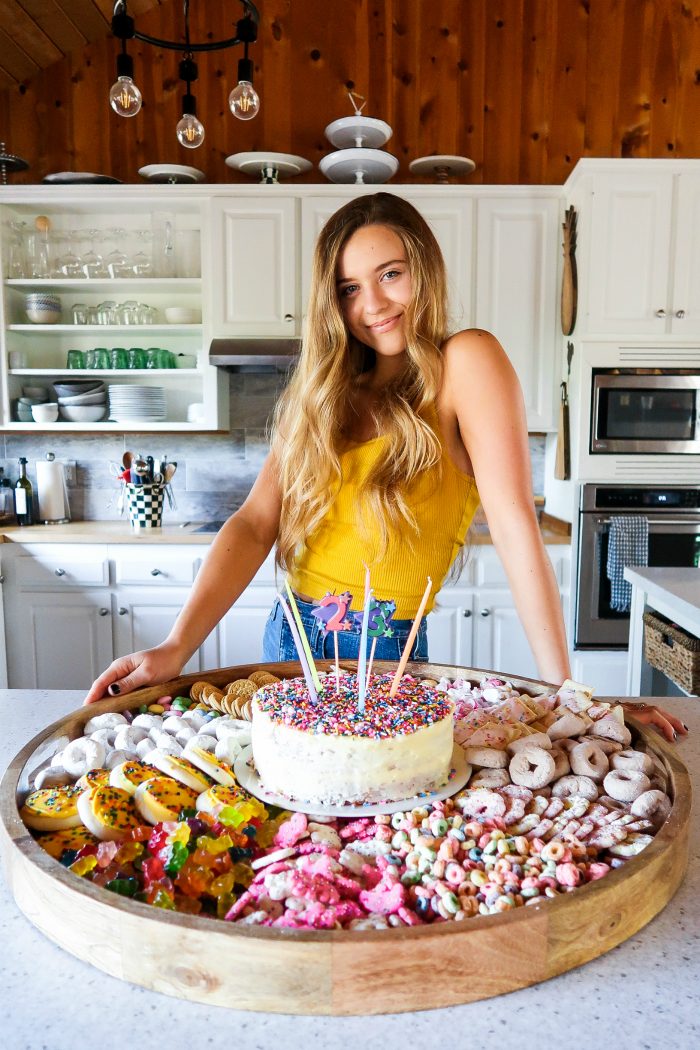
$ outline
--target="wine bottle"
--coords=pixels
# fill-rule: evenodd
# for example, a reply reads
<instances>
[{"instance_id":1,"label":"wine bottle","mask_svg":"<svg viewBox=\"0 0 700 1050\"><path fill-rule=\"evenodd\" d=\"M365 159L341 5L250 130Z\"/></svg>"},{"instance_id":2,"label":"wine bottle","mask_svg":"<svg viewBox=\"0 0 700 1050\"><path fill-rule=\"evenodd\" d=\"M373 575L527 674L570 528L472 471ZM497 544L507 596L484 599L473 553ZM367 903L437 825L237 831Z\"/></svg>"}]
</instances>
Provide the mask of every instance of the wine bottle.
<instances>
[{"instance_id":1,"label":"wine bottle","mask_svg":"<svg viewBox=\"0 0 700 1050\"><path fill-rule=\"evenodd\" d=\"M19 463L20 474L15 486L14 492L15 504L15 511L18 525L23 526L27 526L32 524L34 515L33 508L33 487L26 473L27 458L19 457Z\"/></svg>"}]
</instances>

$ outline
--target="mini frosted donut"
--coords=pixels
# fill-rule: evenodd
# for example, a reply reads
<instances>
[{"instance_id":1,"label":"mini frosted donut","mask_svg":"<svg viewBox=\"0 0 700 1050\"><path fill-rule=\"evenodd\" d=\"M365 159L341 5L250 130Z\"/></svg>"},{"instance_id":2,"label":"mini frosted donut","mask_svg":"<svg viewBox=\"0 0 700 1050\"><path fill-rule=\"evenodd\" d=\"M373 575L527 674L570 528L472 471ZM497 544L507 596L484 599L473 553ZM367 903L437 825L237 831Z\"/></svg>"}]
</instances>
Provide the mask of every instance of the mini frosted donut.
<instances>
[{"instance_id":1,"label":"mini frosted donut","mask_svg":"<svg viewBox=\"0 0 700 1050\"><path fill-rule=\"evenodd\" d=\"M113 750L106 758L104 765L110 771L122 763L129 761L137 760L138 756L135 750L123 749Z\"/></svg>"},{"instance_id":2,"label":"mini frosted donut","mask_svg":"<svg viewBox=\"0 0 700 1050\"><path fill-rule=\"evenodd\" d=\"M596 745L607 755L609 756L623 750L623 746L620 742L603 737L596 737L595 740Z\"/></svg>"},{"instance_id":3,"label":"mini frosted donut","mask_svg":"<svg viewBox=\"0 0 700 1050\"><path fill-rule=\"evenodd\" d=\"M564 738L576 736L586 733L591 720L582 714L567 711L563 714L551 725L547 728L547 734L551 740L558 740Z\"/></svg>"},{"instance_id":4,"label":"mini frosted donut","mask_svg":"<svg viewBox=\"0 0 700 1050\"><path fill-rule=\"evenodd\" d=\"M512 741L507 748L512 756L524 748L530 746L540 747L546 750L551 749L552 745L551 738L545 733L536 733L520 737Z\"/></svg>"},{"instance_id":5,"label":"mini frosted donut","mask_svg":"<svg viewBox=\"0 0 700 1050\"><path fill-rule=\"evenodd\" d=\"M181 717L176 715L170 715L163 720L161 728L165 732L171 733L176 736L183 727L184 724Z\"/></svg>"},{"instance_id":6,"label":"mini frosted donut","mask_svg":"<svg viewBox=\"0 0 700 1050\"><path fill-rule=\"evenodd\" d=\"M141 727L150 733L151 729L156 729L160 730L164 719L159 715L143 713L138 715L133 719L132 726Z\"/></svg>"},{"instance_id":7,"label":"mini frosted donut","mask_svg":"<svg viewBox=\"0 0 700 1050\"><path fill-rule=\"evenodd\" d=\"M89 737L83 737L69 743L62 751L62 763L66 770L77 779L89 770L101 767L105 760L105 749L103 745Z\"/></svg>"},{"instance_id":8,"label":"mini frosted donut","mask_svg":"<svg viewBox=\"0 0 700 1050\"><path fill-rule=\"evenodd\" d=\"M650 782L648 777L642 772L635 770L614 769L605 776L603 784L606 793L621 802L631 802L650 789Z\"/></svg>"},{"instance_id":9,"label":"mini frosted donut","mask_svg":"<svg viewBox=\"0 0 700 1050\"><path fill-rule=\"evenodd\" d=\"M555 762L554 779L558 779L569 774L571 771L570 759L566 751L558 748L552 748L550 753Z\"/></svg>"},{"instance_id":10,"label":"mini frosted donut","mask_svg":"<svg viewBox=\"0 0 700 1050\"><path fill-rule=\"evenodd\" d=\"M586 776L580 775L571 775L563 777L554 784L552 788L552 793L554 797L565 798L572 796L581 796L589 801L595 801L598 797L598 787L592 779Z\"/></svg>"},{"instance_id":11,"label":"mini frosted donut","mask_svg":"<svg viewBox=\"0 0 700 1050\"><path fill-rule=\"evenodd\" d=\"M506 810L506 801L497 792L486 789L477 789L468 792L462 797L456 799L457 803L465 816L488 819L503 816Z\"/></svg>"},{"instance_id":12,"label":"mini frosted donut","mask_svg":"<svg viewBox=\"0 0 700 1050\"><path fill-rule=\"evenodd\" d=\"M651 777L655 771L654 763L650 757L644 752L631 749L620 751L612 756L610 764L613 769L630 769L640 771Z\"/></svg>"},{"instance_id":13,"label":"mini frosted donut","mask_svg":"<svg viewBox=\"0 0 700 1050\"><path fill-rule=\"evenodd\" d=\"M470 747L468 746L464 748L466 760L469 764L478 768L493 769L504 769L508 763L508 757L505 751L500 751L494 748L486 747Z\"/></svg>"},{"instance_id":14,"label":"mini frosted donut","mask_svg":"<svg viewBox=\"0 0 700 1050\"><path fill-rule=\"evenodd\" d=\"M470 778L469 785L474 788L486 788L491 789L503 787L511 781L507 769L497 769L483 768Z\"/></svg>"},{"instance_id":15,"label":"mini frosted donut","mask_svg":"<svg viewBox=\"0 0 700 1050\"><path fill-rule=\"evenodd\" d=\"M116 750L122 750L135 753L137 744L148 736L148 732L144 727L132 725L122 726L117 732L114 738L113 745Z\"/></svg>"},{"instance_id":16,"label":"mini frosted donut","mask_svg":"<svg viewBox=\"0 0 700 1050\"><path fill-rule=\"evenodd\" d=\"M114 712L108 712L103 714L92 717L86 722L83 730L84 734L88 736L101 729L115 729L121 725L127 723L126 717L122 714Z\"/></svg>"},{"instance_id":17,"label":"mini frosted donut","mask_svg":"<svg viewBox=\"0 0 700 1050\"><path fill-rule=\"evenodd\" d=\"M120 727L107 727L97 730L89 735L91 739L95 740L103 746L107 752L113 749L115 737L120 728L128 728L125 725Z\"/></svg>"},{"instance_id":18,"label":"mini frosted donut","mask_svg":"<svg viewBox=\"0 0 700 1050\"><path fill-rule=\"evenodd\" d=\"M547 750L536 746L519 750L512 758L509 765L510 778L515 784L533 789L539 789L544 787L551 781L555 774L555 762Z\"/></svg>"},{"instance_id":19,"label":"mini frosted donut","mask_svg":"<svg viewBox=\"0 0 700 1050\"><path fill-rule=\"evenodd\" d=\"M37 790L44 788L59 787L74 783L75 778L63 767L59 765L52 765L44 768L37 773L34 782L34 789Z\"/></svg>"},{"instance_id":20,"label":"mini frosted donut","mask_svg":"<svg viewBox=\"0 0 700 1050\"><path fill-rule=\"evenodd\" d=\"M572 774L577 775L589 776L593 781L601 781L609 770L609 761L604 752L592 741L584 741L571 750L569 757Z\"/></svg>"},{"instance_id":21,"label":"mini frosted donut","mask_svg":"<svg viewBox=\"0 0 700 1050\"><path fill-rule=\"evenodd\" d=\"M218 741L214 738L210 737L214 746L214 753L216 758L221 760L232 766L242 753L242 749L234 737L231 737ZM204 742L198 734L200 741L200 746L204 746ZM208 746L206 750L211 750Z\"/></svg>"},{"instance_id":22,"label":"mini frosted donut","mask_svg":"<svg viewBox=\"0 0 700 1050\"><path fill-rule=\"evenodd\" d=\"M614 716L608 715L594 722L590 730L590 736L607 738L622 744L624 747L628 747L631 742L631 734L629 730L625 725L620 723Z\"/></svg>"},{"instance_id":23,"label":"mini frosted donut","mask_svg":"<svg viewBox=\"0 0 700 1050\"><path fill-rule=\"evenodd\" d=\"M151 740L153 740L154 748L162 752L174 755L181 755L183 751L183 746L170 734L161 732L154 739L151 735Z\"/></svg>"},{"instance_id":24,"label":"mini frosted donut","mask_svg":"<svg viewBox=\"0 0 700 1050\"><path fill-rule=\"evenodd\" d=\"M672 805L671 801L665 793L655 790L648 790L637 797L631 804L630 811L633 815L649 820L656 828L664 823L671 811Z\"/></svg>"}]
</instances>

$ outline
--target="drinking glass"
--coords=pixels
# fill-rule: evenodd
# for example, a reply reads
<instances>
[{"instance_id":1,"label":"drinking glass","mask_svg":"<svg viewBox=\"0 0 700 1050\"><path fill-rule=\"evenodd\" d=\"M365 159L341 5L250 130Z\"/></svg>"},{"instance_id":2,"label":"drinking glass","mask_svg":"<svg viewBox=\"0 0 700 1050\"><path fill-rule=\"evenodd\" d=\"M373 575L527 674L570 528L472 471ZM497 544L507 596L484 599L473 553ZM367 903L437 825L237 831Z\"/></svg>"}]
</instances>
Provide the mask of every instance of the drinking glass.
<instances>
[{"instance_id":1,"label":"drinking glass","mask_svg":"<svg viewBox=\"0 0 700 1050\"><path fill-rule=\"evenodd\" d=\"M151 347L146 349L146 369L154 369L159 367L158 360L159 348Z\"/></svg>"},{"instance_id":2,"label":"drinking glass","mask_svg":"<svg viewBox=\"0 0 700 1050\"><path fill-rule=\"evenodd\" d=\"M168 350L164 348L159 348L156 353L157 368L162 369L170 369L175 367L175 362L174 355Z\"/></svg>"},{"instance_id":3,"label":"drinking glass","mask_svg":"<svg viewBox=\"0 0 700 1050\"><path fill-rule=\"evenodd\" d=\"M137 323L141 325L152 324L153 322L153 312L151 307L143 303L137 303Z\"/></svg>"},{"instance_id":4,"label":"drinking glass","mask_svg":"<svg viewBox=\"0 0 700 1050\"><path fill-rule=\"evenodd\" d=\"M50 276L51 268L49 253L49 246L48 231L38 230L30 234L28 239L30 276L36 278L46 278Z\"/></svg>"},{"instance_id":5,"label":"drinking glass","mask_svg":"<svg viewBox=\"0 0 700 1050\"><path fill-rule=\"evenodd\" d=\"M9 228L11 232L8 255L8 279L21 278L27 276L27 262L25 248L25 243L27 223L23 221L14 221L9 223Z\"/></svg>"},{"instance_id":6,"label":"drinking glass","mask_svg":"<svg viewBox=\"0 0 700 1050\"><path fill-rule=\"evenodd\" d=\"M99 324L104 325L114 325L118 323L119 317L117 309L117 304L113 301L104 301L97 306L97 319Z\"/></svg>"},{"instance_id":7,"label":"drinking glass","mask_svg":"<svg viewBox=\"0 0 700 1050\"><path fill-rule=\"evenodd\" d=\"M150 230L138 230L136 233L136 239L141 243L133 258L133 273L137 276L149 276L153 274L152 253L152 234Z\"/></svg>"},{"instance_id":8,"label":"drinking glass","mask_svg":"<svg viewBox=\"0 0 700 1050\"><path fill-rule=\"evenodd\" d=\"M78 236L78 230L73 230L66 234L59 234L59 241L64 243L64 248L57 261L57 266L61 276L73 278L84 276L80 259L74 250L74 246Z\"/></svg>"},{"instance_id":9,"label":"drinking glass","mask_svg":"<svg viewBox=\"0 0 700 1050\"><path fill-rule=\"evenodd\" d=\"M89 309L87 305L82 303L76 303L71 307L72 321L74 325L84 325L88 323Z\"/></svg>"},{"instance_id":10,"label":"drinking glass","mask_svg":"<svg viewBox=\"0 0 700 1050\"><path fill-rule=\"evenodd\" d=\"M124 369L128 368L128 355L125 347L114 347L111 351L111 367L114 369Z\"/></svg>"},{"instance_id":11,"label":"drinking glass","mask_svg":"<svg viewBox=\"0 0 700 1050\"><path fill-rule=\"evenodd\" d=\"M138 303L134 300L127 300L117 308L117 313L118 323L125 325L133 325L139 323Z\"/></svg>"},{"instance_id":12,"label":"drinking glass","mask_svg":"<svg viewBox=\"0 0 700 1050\"><path fill-rule=\"evenodd\" d=\"M120 278L133 277L133 262L123 250L121 246L124 242L126 231L122 228L111 228L108 232L110 239L115 242L115 248L108 255L106 259L107 270L111 278Z\"/></svg>"},{"instance_id":13,"label":"drinking glass","mask_svg":"<svg viewBox=\"0 0 700 1050\"><path fill-rule=\"evenodd\" d=\"M67 368L72 369L83 369L86 367L85 360L85 355L83 351L75 349L72 349L67 351Z\"/></svg>"},{"instance_id":14,"label":"drinking glass","mask_svg":"<svg viewBox=\"0 0 700 1050\"><path fill-rule=\"evenodd\" d=\"M94 349L94 359L93 368L97 370L105 370L111 368L111 355L109 350L103 347L99 347Z\"/></svg>"},{"instance_id":15,"label":"drinking glass","mask_svg":"<svg viewBox=\"0 0 700 1050\"><path fill-rule=\"evenodd\" d=\"M139 347L131 347L128 352L128 369L146 369L146 355L144 349Z\"/></svg>"},{"instance_id":16,"label":"drinking glass","mask_svg":"<svg viewBox=\"0 0 700 1050\"><path fill-rule=\"evenodd\" d=\"M88 250L81 256L81 263L83 272L86 277L96 279L109 277L109 275L102 256L97 250L96 245L97 238L100 233L99 229L92 228L84 232L84 236L89 238L89 245Z\"/></svg>"}]
</instances>

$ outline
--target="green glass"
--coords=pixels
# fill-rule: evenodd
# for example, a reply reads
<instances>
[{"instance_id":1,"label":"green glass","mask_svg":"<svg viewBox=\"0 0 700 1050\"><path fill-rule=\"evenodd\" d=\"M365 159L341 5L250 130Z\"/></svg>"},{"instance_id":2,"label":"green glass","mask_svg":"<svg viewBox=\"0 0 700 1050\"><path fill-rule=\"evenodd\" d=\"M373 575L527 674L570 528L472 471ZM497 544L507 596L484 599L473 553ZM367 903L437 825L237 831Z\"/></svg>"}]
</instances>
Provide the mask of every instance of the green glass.
<instances>
[{"instance_id":1,"label":"green glass","mask_svg":"<svg viewBox=\"0 0 700 1050\"><path fill-rule=\"evenodd\" d=\"M158 356L160 352L159 348L155 347L151 347L146 349L146 369L155 369L159 367L158 360Z\"/></svg>"},{"instance_id":2,"label":"green glass","mask_svg":"<svg viewBox=\"0 0 700 1050\"><path fill-rule=\"evenodd\" d=\"M85 362L85 355L83 351L75 349L72 349L67 351L67 368L72 369L83 369L86 367Z\"/></svg>"},{"instance_id":3,"label":"green glass","mask_svg":"<svg viewBox=\"0 0 700 1050\"><path fill-rule=\"evenodd\" d=\"M129 366L126 348L116 347L111 350L111 365L113 369L127 369Z\"/></svg>"},{"instance_id":4,"label":"green glass","mask_svg":"<svg viewBox=\"0 0 700 1050\"><path fill-rule=\"evenodd\" d=\"M128 350L128 369L146 369L146 354L143 348L133 347Z\"/></svg>"},{"instance_id":5,"label":"green glass","mask_svg":"<svg viewBox=\"0 0 700 1050\"><path fill-rule=\"evenodd\" d=\"M111 366L111 358L110 351L104 347L99 347L94 349L93 363L92 367L97 370L108 370Z\"/></svg>"},{"instance_id":6,"label":"green glass","mask_svg":"<svg viewBox=\"0 0 700 1050\"><path fill-rule=\"evenodd\" d=\"M160 369L170 369L175 367L175 363L173 354L165 348L158 349L156 354L157 366Z\"/></svg>"}]
</instances>

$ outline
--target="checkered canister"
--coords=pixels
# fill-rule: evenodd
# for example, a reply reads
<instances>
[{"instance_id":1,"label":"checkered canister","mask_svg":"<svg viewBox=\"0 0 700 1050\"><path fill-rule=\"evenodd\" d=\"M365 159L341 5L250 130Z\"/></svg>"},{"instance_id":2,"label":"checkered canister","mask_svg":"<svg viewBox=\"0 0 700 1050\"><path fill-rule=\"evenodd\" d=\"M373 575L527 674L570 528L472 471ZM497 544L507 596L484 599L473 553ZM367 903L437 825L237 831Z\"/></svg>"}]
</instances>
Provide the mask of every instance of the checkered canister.
<instances>
[{"instance_id":1,"label":"checkered canister","mask_svg":"<svg viewBox=\"0 0 700 1050\"><path fill-rule=\"evenodd\" d=\"M144 485L138 486L127 483L126 488L127 502L130 521L132 528L137 531L145 529L162 527L162 518L164 487L157 485Z\"/></svg>"}]
</instances>

